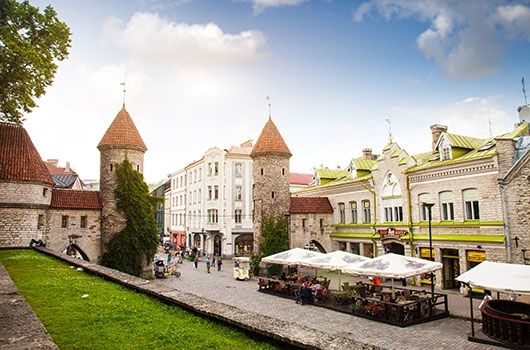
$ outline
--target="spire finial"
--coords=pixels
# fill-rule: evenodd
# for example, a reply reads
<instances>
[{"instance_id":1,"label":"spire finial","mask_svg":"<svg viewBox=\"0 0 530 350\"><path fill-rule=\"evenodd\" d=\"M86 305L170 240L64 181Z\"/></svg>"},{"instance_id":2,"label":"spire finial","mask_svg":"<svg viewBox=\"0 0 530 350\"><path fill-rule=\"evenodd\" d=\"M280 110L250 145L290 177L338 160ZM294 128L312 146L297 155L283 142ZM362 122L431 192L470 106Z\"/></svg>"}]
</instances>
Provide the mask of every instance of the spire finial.
<instances>
[{"instance_id":1,"label":"spire finial","mask_svg":"<svg viewBox=\"0 0 530 350\"><path fill-rule=\"evenodd\" d=\"M388 132L389 142L391 143L393 142L393 138L391 124L391 120L389 115L385 120L387 122L388 126Z\"/></svg>"},{"instance_id":2,"label":"spire finial","mask_svg":"<svg viewBox=\"0 0 530 350\"><path fill-rule=\"evenodd\" d=\"M269 117L269 121L271 118L271 101L270 96L266 96L266 100L268 101Z\"/></svg>"},{"instance_id":3,"label":"spire finial","mask_svg":"<svg viewBox=\"0 0 530 350\"><path fill-rule=\"evenodd\" d=\"M527 98L526 94L525 85L524 77L523 76L521 81L522 83L522 89L524 97L525 103L525 105L528 105Z\"/></svg>"},{"instance_id":4,"label":"spire finial","mask_svg":"<svg viewBox=\"0 0 530 350\"><path fill-rule=\"evenodd\" d=\"M126 92L126 81L127 73L125 73L124 76L123 82L120 83L121 86L123 86L123 108L125 108Z\"/></svg>"}]
</instances>

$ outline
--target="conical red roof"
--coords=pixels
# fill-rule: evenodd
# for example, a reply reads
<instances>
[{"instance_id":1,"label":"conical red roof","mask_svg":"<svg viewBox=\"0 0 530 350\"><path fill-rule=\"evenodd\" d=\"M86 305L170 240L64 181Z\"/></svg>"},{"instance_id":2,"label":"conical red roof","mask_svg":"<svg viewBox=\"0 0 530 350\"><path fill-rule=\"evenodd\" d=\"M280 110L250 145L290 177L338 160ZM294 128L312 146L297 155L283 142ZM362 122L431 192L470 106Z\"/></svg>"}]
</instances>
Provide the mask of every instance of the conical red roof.
<instances>
[{"instance_id":1,"label":"conical red roof","mask_svg":"<svg viewBox=\"0 0 530 350\"><path fill-rule=\"evenodd\" d=\"M113 147L127 148L139 150L145 152L147 148L134 123L128 112L126 110L124 106L118 113L114 120L105 133L97 147L100 150L107 146L112 148Z\"/></svg>"},{"instance_id":2,"label":"conical red roof","mask_svg":"<svg viewBox=\"0 0 530 350\"><path fill-rule=\"evenodd\" d=\"M0 122L0 180L31 182L35 182L49 184L54 184L50 174L25 129L21 125L10 123Z\"/></svg>"},{"instance_id":3,"label":"conical red roof","mask_svg":"<svg viewBox=\"0 0 530 350\"><path fill-rule=\"evenodd\" d=\"M252 150L250 156L253 157L260 155L268 155L272 154L277 155L282 155L286 156L291 157L292 155L284 140L281 135L276 126L273 122L271 118L269 119L263 128L261 133L257 141Z\"/></svg>"}]
</instances>

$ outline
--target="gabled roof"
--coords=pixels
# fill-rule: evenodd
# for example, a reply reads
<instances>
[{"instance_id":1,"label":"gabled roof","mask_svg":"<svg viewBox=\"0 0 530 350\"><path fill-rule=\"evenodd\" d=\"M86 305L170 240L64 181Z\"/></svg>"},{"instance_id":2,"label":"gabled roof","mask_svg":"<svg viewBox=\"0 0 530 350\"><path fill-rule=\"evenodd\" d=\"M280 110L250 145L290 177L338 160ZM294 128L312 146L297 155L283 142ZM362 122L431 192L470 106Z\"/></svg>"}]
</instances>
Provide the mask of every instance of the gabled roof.
<instances>
[{"instance_id":1,"label":"gabled roof","mask_svg":"<svg viewBox=\"0 0 530 350\"><path fill-rule=\"evenodd\" d=\"M271 118L269 118L262 130L260 135L250 154L251 157L255 157L261 155L280 155L284 156L291 157L292 155L283 138Z\"/></svg>"},{"instance_id":2,"label":"gabled roof","mask_svg":"<svg viewBox=\"0 0 530 350\"><path fill-rule=\"evenodd\" d=\"M59 175L51 175L54 182L54 187L61 188L68 188L66 189L72 188L72 187L77 179L78 179L78 175L65 174L61 174Z\"/></svg>"},{"instance_id":3,"label":"gabled roof","mask_svg":"<svg viewBox=\"0 0 530 350\"><path fill-rule=\"evenodd\" d=\"M460 135L444 132L437 142L436 147L437 148L440 142L445 135L453 147L468 149L474 149L480 147L480 145L484 144L485 139L481 139L467 136Z\"/></svg>"},{"instance_id":4,"label":"gabled roof","mask_svg":"<svg viewBox=\"0 0 530 350\"><path fill-rule=\"evenodd\" d=\"M134 123L124 106L119 112L103 136L97 147L100 151L104 148L124 148L133 149L145 152L147 148Z\"/></svg>"},{"instance_id":5,"label":"gabled roof","mask_svg":"<svg viewBox=\"0 0 530 350\"><path fill-rule=\"evenodd\" d=\"M43 183L52 185L53 181L46 167L27 132L22 125L4 122L0 122L0 180L6 180Z\"/></svg>"},{"instance_id":6,"label":"gabled roof","mask_svg":"<svg viewBox=\"0 0 530 350\"><path fill-rule=\"evenodd\" d=\"M319 168L315 170L317 175L320 179L335 179L348 175L348 171L344 169L333 169L323 168Z\"/></svg>"},{"instance_id":7,"label":"gabled roof","mask_svg":"<svg viewBox=\"0 0 530 350\"><path fill-rule=\"evenodd\" d=\"M291 214L310 213L322 213L331 214L333 213L333 209L327 197L290 197L290 206L289 211Z\"/></svg>"},{"instance_id":8,"label":"gabled roof","mask_svg":"<svg viewBox=\"0 0 530 350\"><path fill-rule=\"evenodd\" d=\"M354 158L353 160L352 158L352 163L357 170L370 170L378 163L374 160L370 160L361 158Z\"/></svg>"},{"instance_id":9,"label":"gabled roof","mask_svg":"<svg viewBox=\"0 0 530 350\"><path fill-rule=\"evenodd\" d=\"M313 178L313 175L311 174L290 173L289 173L289 184L292 185L308 185L312 182Z\"/></svg>"},{"instance_id":10,"label":"gabled roof","mask_svg":"<svg viewBox=\"0 0 530 350\"><path fill-rule=\"evenodd\" d=\"M99 191L85 191L81 190L59 189L54 188L52 191L52 196L50 206L51 208L70 209L79 209L98 210L102 208L102 204L99 195Z\"/></svg>"}]
</instances>

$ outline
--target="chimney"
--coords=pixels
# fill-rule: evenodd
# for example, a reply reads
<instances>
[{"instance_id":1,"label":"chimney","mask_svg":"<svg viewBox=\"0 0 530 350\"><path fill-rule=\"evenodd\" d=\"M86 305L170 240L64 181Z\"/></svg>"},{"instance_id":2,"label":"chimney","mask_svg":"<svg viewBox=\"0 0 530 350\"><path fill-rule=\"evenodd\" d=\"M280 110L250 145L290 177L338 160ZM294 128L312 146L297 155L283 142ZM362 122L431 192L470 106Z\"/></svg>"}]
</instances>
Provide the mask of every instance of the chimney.
<instances>
[{"instance_id":1,"label":"chimney","mask_svg":"<svg viewBox=\"0 0 530 350\"><path fill-rule=\"evenodd\" d=\"M499 173L502 177L511 167L516 153L514 140L510 138L498 138L495 140L496 144L497 154Z\"/></svg>"},{"instance_id":2,"label":"chimney","mask_svg":"<svg viewBox=\"0 0 530 350\"><path fill-rule=\"evenodd\" d=\"M430 127L432 134L432 149L434 153L436 150L435 148L438 141L442 133L447 131L448 127L440 124L433 124L435 125L431 125Z\"/></svg>"},{"instance_id":3,"label":"chimney","mask_svg":"<svg viewBox=\"0 0 530 350\"><path fill-rule=\"evenodd\" d=\"M60 160L57 159L49 159L46 161L54 166L57 166L58 165L58 161Z\"/></svg>"},{"instance_id":4,"label":"chimney","mask_svg":"<svg viewBox=\"0 0 530 350\"><path fill-rule=\"evenodd\" d=\"M373 160L372 149L370 148L364 148L362 151L363 156L361 157L365 160Z\"/></svg>"},{"instance_id":5,"label":"chimney","mask_svg":"<svg viewBox=\"0 0 530 350\"><path fill-rule=\"evenodd\" d=\"M65 167L65 173L71 173L70 162L67 161Z\"/></svg>"}]
</instances>

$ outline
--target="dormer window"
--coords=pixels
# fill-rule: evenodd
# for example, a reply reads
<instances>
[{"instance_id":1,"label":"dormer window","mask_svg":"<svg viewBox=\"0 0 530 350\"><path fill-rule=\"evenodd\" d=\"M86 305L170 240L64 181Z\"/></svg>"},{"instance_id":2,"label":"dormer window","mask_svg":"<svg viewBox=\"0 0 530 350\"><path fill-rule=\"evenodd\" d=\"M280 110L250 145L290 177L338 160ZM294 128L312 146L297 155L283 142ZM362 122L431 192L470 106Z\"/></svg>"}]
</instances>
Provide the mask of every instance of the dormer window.
<instances>
[{"instance_id":1,"label":"dormer window","mask_svg":"<svg viewBox=\"0 0 530 350\"><path fill-rule=\"evenodd\" d=\"M440 160L445 161L443 160L448 160L452 159L452 157L451 146L446 144L447 145L442 145L440 148Z\"/></svg>"}]
</instances>

